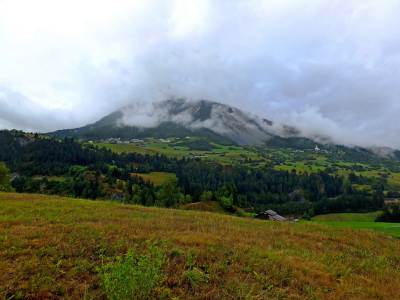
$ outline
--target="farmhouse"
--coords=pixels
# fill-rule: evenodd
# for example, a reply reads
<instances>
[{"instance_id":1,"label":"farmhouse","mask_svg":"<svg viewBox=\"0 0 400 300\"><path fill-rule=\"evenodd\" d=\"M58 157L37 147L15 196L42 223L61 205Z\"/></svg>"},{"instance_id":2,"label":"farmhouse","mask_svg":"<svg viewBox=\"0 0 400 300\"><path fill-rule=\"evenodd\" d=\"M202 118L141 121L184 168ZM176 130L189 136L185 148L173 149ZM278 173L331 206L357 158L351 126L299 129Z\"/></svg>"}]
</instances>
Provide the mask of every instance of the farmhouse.
<instances>
[{"instance_id":1,"label":"farmhouse","mask_svg":"<svg viewBox=\"0 0 400 300\"><path fill-rule=\"evenodd\" d=\"M254 216L259 219L269 220L276 221L286 221L288 220L284 217L279 215L279 214L272 210L267 210L267 211L257 214L259 215Z\"/></svg>"},{"instance_id":2,"label":"farmhouse","mask_svg":"<svg viewBox=\"0 0 400 300\"><path fill-rule=\"evenodd\" d=\"M400 199L396 198L385 198L384 203L385 205L400 204Z\"/></svg>"}]
</instances>

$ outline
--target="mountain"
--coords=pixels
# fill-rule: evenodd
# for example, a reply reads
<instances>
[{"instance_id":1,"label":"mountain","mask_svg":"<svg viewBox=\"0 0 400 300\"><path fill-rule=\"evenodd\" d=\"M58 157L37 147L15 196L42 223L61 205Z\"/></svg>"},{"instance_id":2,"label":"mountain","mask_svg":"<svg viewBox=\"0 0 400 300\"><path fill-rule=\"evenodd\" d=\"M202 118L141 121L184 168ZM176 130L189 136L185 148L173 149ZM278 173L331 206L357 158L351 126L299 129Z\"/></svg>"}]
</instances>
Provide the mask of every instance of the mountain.
<instances>
[{"instance_id":1,"label":"mountain","mask_svg":"<svg viewBox=\"0 0 400 300\"><path fill-rule=\"evenodd\" d=\"M392 159L400 159L400 151L387 147L379 147L375 146L375 147L368 148L371 152L380 157L381 157Z\"/></svg>"},{"instance_id":2,"label":"mountain","mask_svg":"<svg viewBox=\"0 0 400 300\"><path fill-rule=\"evenodd\" d=\"M337 146L328 138L319 136L305 137L296 128L276 123L228 105L204 100L194 101L189 101L182 99L173 99L160 102L150 103L138 103L125 107L106 116L94 123L80 128L61 130L49 134L58 137L72 137L87 140L92 140L114 138L128 139L137 138L159 138L195 136L222 144L253 145L264 145L272 147L300 149L312 149L317 145L326 149L349 152L357 156L374 155L391 159L400 159L400 152L386 147L376 147L369 149L358 147Z\"/></svg>"},{"instance_id":3,"label":"mountain","mask_svg":"<svg viewBox=\"0 0 400 300\"><path fill-rule=\"evenodd\" d=\"M234 107L219 103L204 100L196 101L188 101L181 99L175 99L149 104L137 104L125 107L108 115L97 122L80 128L55 131L52 135L63 137L74 137L86 139L120 138L126 139L151 137L160 138L194 136L201 136L220 143L232 143L242 145L259 145L298 135L298 131L293 127L275 125L272 121L252 115Z\"/></svg>"}]
</instances>

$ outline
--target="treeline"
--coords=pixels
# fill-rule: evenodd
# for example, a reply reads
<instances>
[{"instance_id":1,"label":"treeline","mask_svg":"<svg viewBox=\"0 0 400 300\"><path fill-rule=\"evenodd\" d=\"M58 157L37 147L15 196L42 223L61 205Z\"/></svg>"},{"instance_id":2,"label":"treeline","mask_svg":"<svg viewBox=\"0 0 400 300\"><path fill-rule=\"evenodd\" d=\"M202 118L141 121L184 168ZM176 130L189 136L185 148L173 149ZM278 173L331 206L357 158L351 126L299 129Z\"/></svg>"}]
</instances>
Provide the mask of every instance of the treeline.
<instances>
[{"instance_id":1,"label":"treeline","mask_svg":"<svg viewBox=\"0 0 400 300\"><path fill-rule=\"evenodd\" d=\"M108 199L131 204L138 204L148 206L171 207L176 207L183 204L192 202L191 196L183 194L174 181L169 181L162 185L157 187L137 176L130 176L125 181L112 176L106 176L98 172L90 171L85 168L80 168L74 167L67 173L65 178L52 178L48 179L47 177L35 178L24 176L20 176L15 179L12 184L16 192L52 194L91 199Z\"/></svg>"},{"instance_id":2,"label":"treeline","mask_svg":"<svg viewBox=\"0 0 400 300\"><path fill-rule=\"evenodd\" d=\"M83 145L70 138L66 138L59 140L38 135L29 135L19 131L0 131L0 132L0 161L4 162L14 171L28 176L39 175L64 175L69 171L70 167L75 165L86 166L93 170L98 170L105 173L108 169L108 165L114 165L126 172L134 171L139 172L146 172L154 170L176 170L177 160L160 155L151 156L132 153L126 154L115 154L111 150L102 148L92 145Z\"/></svg>"},{"instance_id":3,"label":"treeline","mask_svg":"<svg viewBox=\"0 0 400 300\"><path fill-rule=\"evenodd\" d=\"M353 189L352 184L361 180L356 175L351 178L354 182L346 180L339 176L333 176L324 172L308 174L301 174L294 172L277 171L272 169L252 169L240 167L226 167L219 165L208 165L198 161L190 161L184 165L176 172L180 185L185 193L193 195L194 199L200 199L204 191L210 191L215 195L213 200L219 200L218 195L232 198L232 204L236 206L250 209L254 211L260 211L268 209L273 209L283 214L310 214L310 215L336 212L377 210L382 207L384 202L383 185L373 186L373 192L359 191Z\"/></svg>"},{"instance_id":4,"label":"treeline","mask_svg":"<svg viewBox=\"0 0 400 300\"><path fill-rule=\"evenodd\" d=\"M383 207L383 186L374 187L373 192L357 191L352 189L352 184L363 179L351 175L349 180L323 172L316 174L299 174L295 172L278 171L268 168L252 168L241 166L225 166L194 159L174 159L162 155L116 154L108 150L88 144L83 145L70 138L59 140L38 135L32 135L16 131L0 131L0 161L5 162L13 174L12 185L16 191L54 194L95 199L113 199L121 202L172 207L188 202L211 200L219 201L224 208L228 210L238 207L254 212L273 208L282 214L305 215L334 212L374 210ZM162 171L176 173L177 182L169 182L157 187L139 177L130 175L134 173L143 173L153 171Z\"/></svg>"}]
</instances>

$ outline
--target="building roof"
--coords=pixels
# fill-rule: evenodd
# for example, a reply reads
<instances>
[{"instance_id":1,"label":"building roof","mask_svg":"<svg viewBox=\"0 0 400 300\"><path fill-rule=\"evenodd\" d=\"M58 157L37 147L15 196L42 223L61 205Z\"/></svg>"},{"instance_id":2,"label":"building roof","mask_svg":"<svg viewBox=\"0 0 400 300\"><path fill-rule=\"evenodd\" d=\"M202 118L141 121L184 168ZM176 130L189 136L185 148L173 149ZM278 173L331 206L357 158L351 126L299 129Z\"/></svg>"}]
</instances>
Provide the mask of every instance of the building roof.
<instances>
[{"instance_id":1,"label":"building roof","mask_svg":"<svg viewBox=\"0 0 400 300\"><path fill-rule=\"evenodd\" d=\"M266 211L261 213L257 215L258 218L269 219L269 220L280 221L284 221L288 220L284 217L279 215L279 214L272 210L268 210Z\"/></svg>"}]
</instances>

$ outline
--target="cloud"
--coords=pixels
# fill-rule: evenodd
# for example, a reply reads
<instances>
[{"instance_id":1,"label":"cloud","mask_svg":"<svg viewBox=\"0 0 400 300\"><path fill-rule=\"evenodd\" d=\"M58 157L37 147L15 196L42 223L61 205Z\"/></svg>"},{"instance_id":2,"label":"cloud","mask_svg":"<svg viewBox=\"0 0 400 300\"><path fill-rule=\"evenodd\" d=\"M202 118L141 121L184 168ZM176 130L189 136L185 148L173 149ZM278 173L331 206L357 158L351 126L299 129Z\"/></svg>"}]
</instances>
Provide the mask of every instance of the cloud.
<instances>
[{"instance_id":1,"label":"cloud","mask_svg":"<svg viewBox=\"0 0 400 300\"><path fill-rule=\"evenodd\" d=\"M0 126L44 131L83 125L127 104L162 100L172 97L185 97L191 99L208 99L229 104L273 120L297 126L307 135L327 135L339 143L365 145L383 145L400 148L400 123L396 120L400 110L400 18L400 3L395 0L332 0L300 1L278 0L223 0L219 1L203 0L93 1L9 0L2 0L0 4L0 88L5 91L0 98ZM152 122L150 118L139 122Z\"/></svg>"}]
</instances>

